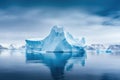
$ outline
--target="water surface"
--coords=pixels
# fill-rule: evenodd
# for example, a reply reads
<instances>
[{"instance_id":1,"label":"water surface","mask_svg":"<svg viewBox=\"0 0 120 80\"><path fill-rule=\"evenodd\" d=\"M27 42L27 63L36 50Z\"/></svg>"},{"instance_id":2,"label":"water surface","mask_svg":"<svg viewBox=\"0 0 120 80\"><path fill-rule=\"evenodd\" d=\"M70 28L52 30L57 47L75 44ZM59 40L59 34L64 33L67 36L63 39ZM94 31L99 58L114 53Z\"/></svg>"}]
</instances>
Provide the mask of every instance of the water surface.
<instances>
[{"instance_id":1,"label":"water surface","mask_svg":"<svg viewBox=\"0 0 120 80\"><path fill-rule=\"evenodd\" d=\"M0 50L0 80L120 80L120 57L119 52L117 53L98 53L94 51L86 51L86 53L26 53L19 50Z\"/></svg>"}]
</instances>

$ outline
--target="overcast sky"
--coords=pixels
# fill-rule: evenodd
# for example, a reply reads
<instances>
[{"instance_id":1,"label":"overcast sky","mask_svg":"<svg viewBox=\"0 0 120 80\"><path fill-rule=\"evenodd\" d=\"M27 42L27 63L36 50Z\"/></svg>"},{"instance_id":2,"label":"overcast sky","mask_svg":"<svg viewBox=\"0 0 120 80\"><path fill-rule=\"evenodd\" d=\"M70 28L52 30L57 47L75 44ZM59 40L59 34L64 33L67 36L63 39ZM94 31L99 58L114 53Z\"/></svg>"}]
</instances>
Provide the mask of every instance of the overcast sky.
<instances>
[{"instance_id":1,"label":"overcast sky","mask_svg":"<svg viewBox=\"0 0 120 80\"><path fill-rule=\"evenodd\" d=\"M120 0L0 0L0 44L8 45L12 43L17 44L21 43L24 44L24 40L28 38L43 38L48 35L52 26L57 25L64 27L65 31L66 31L70 32L73 36L78 38L85 37L86 39L87 44L98 43L105 43L103 44L110 43L119 43L120 41Z\"/></svg>"}]
</instances>

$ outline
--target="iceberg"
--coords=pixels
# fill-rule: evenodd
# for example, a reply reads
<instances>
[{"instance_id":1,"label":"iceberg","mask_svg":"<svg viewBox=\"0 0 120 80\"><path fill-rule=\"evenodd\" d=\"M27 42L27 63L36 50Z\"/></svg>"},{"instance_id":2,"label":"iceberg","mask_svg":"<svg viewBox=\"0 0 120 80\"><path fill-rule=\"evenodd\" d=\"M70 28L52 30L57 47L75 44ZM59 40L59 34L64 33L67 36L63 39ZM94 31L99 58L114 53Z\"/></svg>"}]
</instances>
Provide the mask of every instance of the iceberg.
<instances>
[{"instance_id":1,"label":"iceberg","mask_svg":"<svg viewBox=\"0 0 120 80\"><path fill-rule=\"evenodd\" d=\"M52 51L57 52L78 52L82 51L82 52L84 51L85 39L86 38L82 38L82 40L76 39L69 33L64 31L63 27L54 26L51 30L50 34L45 38L43 39L27 39L26 42L26 48L27 52L31 52L29 53L43 51L50 52L54 52Z\"/></svg>"},{"instance_id":2,"label":"iceberg","mask_svg":"<svg viewBox=\"0 0 120 80\"><path fill-rule=\"evenodd\" d=\"M2 46L1 44L0 46L0 50L4 49L8 49L7 48Z\"/></svg>"},{"instance_id":3,"label":"iceberg","mask_svg":"<svg viewBox=\"0 0 120 80\"><path fill-rule=\"evenodd\" d=\"M106 50L107 54L108 53L116 54L116 55L120 53L120 45L118 44L111 44L113 45L109 45L109 46Z\"/></svg>"},{"instance_id":4,"label":"iceberg","mask_svg":"<svg viewBox=\"0 0 120 80\"><path fill-rule=\"evenodd\" d=\"M15 44L9 44L11 45L7 48L10 50L16 50L17 48Z\"/></svg>"}]
</instances>

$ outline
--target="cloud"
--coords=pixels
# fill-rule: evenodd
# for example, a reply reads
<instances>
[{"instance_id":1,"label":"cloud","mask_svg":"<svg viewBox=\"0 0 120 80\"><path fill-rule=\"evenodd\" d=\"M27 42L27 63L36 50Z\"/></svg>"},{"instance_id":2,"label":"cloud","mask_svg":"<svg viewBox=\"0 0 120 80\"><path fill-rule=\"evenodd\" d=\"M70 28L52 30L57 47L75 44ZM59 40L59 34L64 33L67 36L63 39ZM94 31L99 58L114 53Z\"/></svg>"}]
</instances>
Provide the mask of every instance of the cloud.
<instances>
[{"instance_id":1,"label":"cloud","mask_svg":"<svg viewBox=\"0 0 120 80\"><path fill-rule=\"evenodd\" d=\"M87 11L89 13L90 13L103 16L109 16L107 15L111 14L111 12L119 11L120 9L120 0L0 0L0 9L7 9L13 7L20 7L24 9L25 8L40 8L44 7L48 8L63 9L67 9L65 8L69 9L73 8L75 9L77 8L78 10L82 10L80 9Z\"/></svg>"},{"instance_id":2,"label":"cloud","mask_svg":"<svg viewBox=\"0 0 120 80\"><path fill-rule=\"evenodd\" d=\"M3 43L11 43L15 42L19 43L20 42L24 43L25 38L29 38L44 37L48 35L50 30L52 26L56 25L60 25L64 27L66 31L68 31L76 37L80 38L84 36L85 37L87 38L87 43L106 43L119 42L120 38L119 33L120 35L120 32L118 31L120 28L119 20L120 19L112 17L115 15L110 15L110 17L105 17L93 14L88 13L85 11L72 8L73 9L64 9L46 8L36 8L24 9L19 7L17 8L13 8L5 10L1 10L0 13L0 40L1 38L0 42ZM114 14L116 15L120 14L118 13ZM17 12L12 12L15 10ZM108 23L110 24L107 24Z\"/></svg>"}]
</instances>

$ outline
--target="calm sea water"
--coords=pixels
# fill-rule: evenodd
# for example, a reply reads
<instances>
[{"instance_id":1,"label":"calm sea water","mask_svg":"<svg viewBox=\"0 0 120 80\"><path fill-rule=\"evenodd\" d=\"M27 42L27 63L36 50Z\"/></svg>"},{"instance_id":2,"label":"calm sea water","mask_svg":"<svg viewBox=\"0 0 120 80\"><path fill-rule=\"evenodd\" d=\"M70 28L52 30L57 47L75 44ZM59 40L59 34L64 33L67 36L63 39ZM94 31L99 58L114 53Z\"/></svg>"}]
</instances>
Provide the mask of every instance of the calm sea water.
<instances>
[{"instance_id":1,"label":"calm sea water","mask_svg":"<svg viewBox=\"0 0 120 80\"><path fill-rule=\"evenodd\" d=\"M113 54L107 53L97 53L94 51L86 51L86 53L26 53L19 50L0 50L0 80L120 80L120 53L111 53Z\"/></svg>"}]
</instances>

